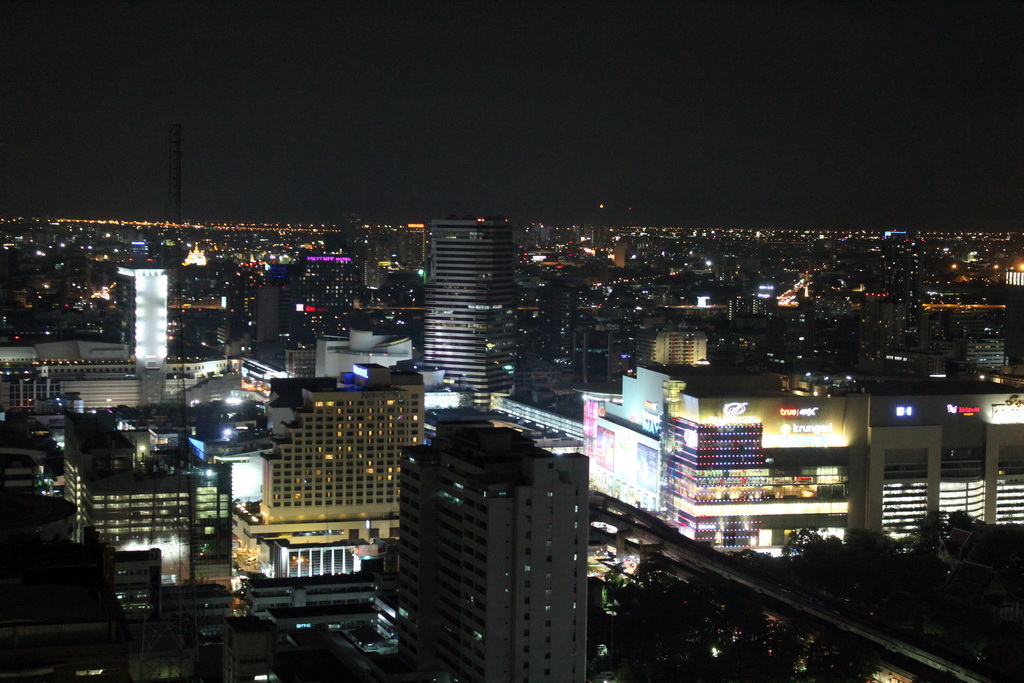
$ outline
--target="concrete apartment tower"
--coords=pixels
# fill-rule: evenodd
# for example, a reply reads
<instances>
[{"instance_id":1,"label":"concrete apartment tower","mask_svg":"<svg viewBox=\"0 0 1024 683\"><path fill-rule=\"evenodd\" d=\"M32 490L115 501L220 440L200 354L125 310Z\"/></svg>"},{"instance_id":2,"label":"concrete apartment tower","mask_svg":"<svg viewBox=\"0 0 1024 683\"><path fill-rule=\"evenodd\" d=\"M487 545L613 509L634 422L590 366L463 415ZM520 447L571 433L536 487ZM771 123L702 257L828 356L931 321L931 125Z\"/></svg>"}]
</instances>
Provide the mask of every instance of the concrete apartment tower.
<instances>
[{"instance_id":1,"label":"concrete apartment tower","mask_svg":"<svg viewBox=\"0 0 1024 683\"><path fill-rule=\"evenodd\" d=\"M401 468L399 606L398 619L400 655L419 671L444 671L461 682L510 681L562 683L585 680L586 562L588 535L588 461L582 454L555 455L538 447L514 430L471 423L442 423L431 445L406 449Z\"/></svg>"},{"instance_id":2,"label":"concrete apartment tower","mask_svg":"<svg viewBox=\"0 0 1024 683\"><path fill-rule=\"evenodd\" d=\"M424 362L445 370L446 379L474 392L477 405L487 407L493 394L508 394L511 389L515 355L515 257L512 226L506 219L460 219L438 220L432 222L430 252L430 277L426 289Z\"/></svg>"}]
</instances>

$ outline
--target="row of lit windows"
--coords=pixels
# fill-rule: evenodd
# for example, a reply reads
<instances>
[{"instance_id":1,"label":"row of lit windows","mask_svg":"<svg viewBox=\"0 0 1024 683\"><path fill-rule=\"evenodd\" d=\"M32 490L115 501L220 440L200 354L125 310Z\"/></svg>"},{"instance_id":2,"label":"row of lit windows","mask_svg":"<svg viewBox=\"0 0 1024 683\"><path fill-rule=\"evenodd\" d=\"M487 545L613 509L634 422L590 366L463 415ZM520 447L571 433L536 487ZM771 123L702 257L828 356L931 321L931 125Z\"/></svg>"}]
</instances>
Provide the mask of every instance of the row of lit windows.
<instances>
[{"instance_id":1,"label":"row of lit windows","mask_svg":"<svg viewBox=\"0 0 1024 683\"><path fill-rule=\"evenodd\" d=\"M341 500L339 495L338 499L333 503L340 505L358 505L385 504L393 502L393 499L381 497L375 498L361 498L357 497ZM292 507L309 506L324 505L323 499L310 499L308 500L302 500L286 501L280 504L283 507Z\"/></svg>"}]
</instances>

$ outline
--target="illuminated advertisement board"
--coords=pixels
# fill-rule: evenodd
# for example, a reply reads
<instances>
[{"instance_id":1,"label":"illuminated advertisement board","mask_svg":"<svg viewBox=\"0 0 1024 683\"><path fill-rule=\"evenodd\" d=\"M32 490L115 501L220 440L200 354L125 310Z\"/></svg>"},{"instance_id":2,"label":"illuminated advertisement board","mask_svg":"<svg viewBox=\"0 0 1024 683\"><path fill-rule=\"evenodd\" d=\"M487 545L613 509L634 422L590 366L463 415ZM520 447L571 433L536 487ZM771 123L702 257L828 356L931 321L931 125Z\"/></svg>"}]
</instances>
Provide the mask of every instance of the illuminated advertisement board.
<instances>
[{"instance_id":1,"label":"illuminated advertisement board","mask_svg":"<svg viewBox=\"0 0 1024 683\"><path fill-rule=\"evenodd\" d=\"M592 438L596 436L597 432L597 420L605 415L605 401L584 396L584 413L583 428L585 437Z\"/></svg>"},{"instance_id":2,"label":"illuminated advertisement board","mask_svg":"<svg viewBox=\"0 0 1024 683\"><path fill-rule=\"evenodd\" d=\"M659 469L658 465L659 459L659 455L657 450L644 444L638 443L636 451L636 477L637 485L653 493L658 492Z\"/></svg>"},{"instance_id":3,"label":"illuminated advertisement board","mask_svg":"<svg viewBox=\"0 0 1024 683\"><path fill-rule=\"evenodd\" d=\"M845 397L816 398L795 396L783 398L700 398L695 412L687 409L685 417L701 424L718 426L762 424L763 429L763 446L768 448L779 447L833 447L846 445L845 430Z\"/></svg>"},{"instance_id":4,"label":"illuminated advertisement board","mask_svg":"<svg viewBox=\"0 0 1024 683\"><path fill-rule=\"evenodd\" d=\"M660 434L662 417L660 406L658 403L647 400L645 404L643 416L642 427L645 431L652 434Z\"/></svg>"},{"instance_id":5,"label":"illuminated advertisement board","mask_svg":"<svg viewBox=\"0 0 1024 683\"><path fill-rule=\"evenodd\" d=\"M594 452L594 464L609 471L614 471L614 456L615 436L614 432L606 428L598 426L597 428Z\"/></svg>"}]
</instances>

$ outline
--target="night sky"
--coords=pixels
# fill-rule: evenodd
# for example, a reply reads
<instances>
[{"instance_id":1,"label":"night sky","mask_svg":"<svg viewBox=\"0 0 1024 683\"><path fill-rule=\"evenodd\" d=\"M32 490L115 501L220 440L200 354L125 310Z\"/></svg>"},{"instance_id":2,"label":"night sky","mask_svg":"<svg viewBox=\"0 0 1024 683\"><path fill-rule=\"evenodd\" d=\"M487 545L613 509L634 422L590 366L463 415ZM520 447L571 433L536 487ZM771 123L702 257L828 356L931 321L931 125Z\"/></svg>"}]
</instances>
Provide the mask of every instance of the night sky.
<instances>
[{"instance_id":1,"label":"night sky","mask_svg":"<svg viewBox=\"0 0 1024 683\"><path fill-rule=\"evenodd\" d=\"M522 221L726 227L950 228L1021 229L1024 225L1024 13L1021 4L954 3L527 3L103 3L47 4L7 1L0 8L0 214L163 220L167 205L167 124L183 124L183 216L192 220L340 222L352 213L371 221L420 221L453 213L500 214Z\"/></svg>"}]
</instances>

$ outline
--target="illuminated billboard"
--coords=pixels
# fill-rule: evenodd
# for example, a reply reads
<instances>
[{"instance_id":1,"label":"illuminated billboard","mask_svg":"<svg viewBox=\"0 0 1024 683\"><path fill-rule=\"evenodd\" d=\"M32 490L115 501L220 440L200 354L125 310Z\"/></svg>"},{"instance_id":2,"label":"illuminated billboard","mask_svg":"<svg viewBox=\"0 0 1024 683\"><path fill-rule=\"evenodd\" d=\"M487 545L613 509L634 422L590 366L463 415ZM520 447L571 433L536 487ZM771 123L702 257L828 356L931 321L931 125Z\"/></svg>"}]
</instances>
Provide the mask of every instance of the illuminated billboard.
<instances>
[{"instance_id":1,"label":"illuminated billboard","mask_svg":"<svg viewBox=\"0 0 1024 683\"><path fill-rule=\"evenodd\" d=\"M657 493L658 489L659 473L659 454L657 450L641 443L637 443L636 454L636 481L638 486L647 490L653 493Z\"/></svg>"},{"instance_id":2,"label":"illuminated billboard","mask_svg":"<svg viewBox=\"0 0 1024 683\"><path fill-rule=\"evenodd\" d=\"M685 417L701 424L718 426L762 424L763 429L763 446L768 448L779 447L834 447L846 445L845 426L845 397L816 398L795 396L784 398L700 398L695 406L686 405Z\"/></svg>"},{"instance_id":3,"label":"illuminated billboard","mask_svg":"<svg viewBox=\"0 0 1024 683\"><path fill-rule=\"evenodd\" d=\"M614 458L615 436L614 432L604 427L598 426L595 443L593 464L610 471L614 471Z\"/></svg>"}]
</instances>

